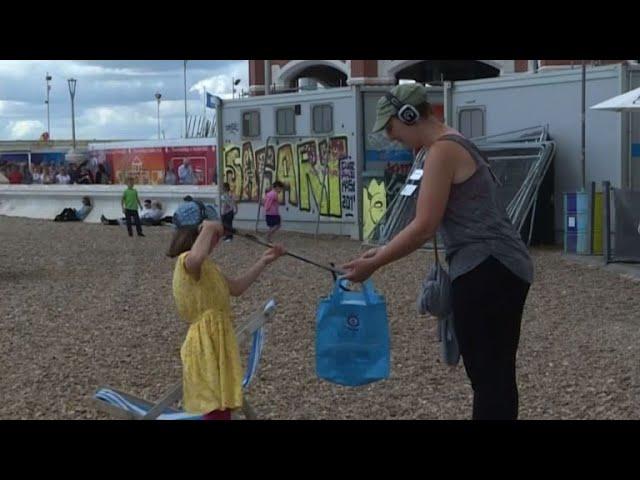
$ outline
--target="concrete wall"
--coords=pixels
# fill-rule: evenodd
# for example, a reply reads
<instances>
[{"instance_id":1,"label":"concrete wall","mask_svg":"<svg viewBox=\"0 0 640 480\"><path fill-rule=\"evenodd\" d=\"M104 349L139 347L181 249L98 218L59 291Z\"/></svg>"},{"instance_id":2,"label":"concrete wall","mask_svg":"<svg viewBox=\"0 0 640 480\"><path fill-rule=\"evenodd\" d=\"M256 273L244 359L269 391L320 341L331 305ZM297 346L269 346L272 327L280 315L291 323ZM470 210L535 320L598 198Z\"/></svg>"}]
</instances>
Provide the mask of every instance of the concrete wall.
<instances>
[{"instance_id":1,"label":"concrete wall","mask_svg":"<svg viewBox=\"0 0 640 480\"><path fill-rule=\"evenodd\" d=\"M122 214L120 201L124 190L127 186L119 185L0 185L0 215L45 219L52 219L66 207L81 208L81 197L88 196L92 199L93 209L84 222L98 223L102 214L109 218L120 218ZM134 187L138 190L141 202L147 198L158 200L163 204L166 214L171 216L186 194L217 206L218 191L216 187L208 186L140 186Z\"/></svg>"}]
</instances>

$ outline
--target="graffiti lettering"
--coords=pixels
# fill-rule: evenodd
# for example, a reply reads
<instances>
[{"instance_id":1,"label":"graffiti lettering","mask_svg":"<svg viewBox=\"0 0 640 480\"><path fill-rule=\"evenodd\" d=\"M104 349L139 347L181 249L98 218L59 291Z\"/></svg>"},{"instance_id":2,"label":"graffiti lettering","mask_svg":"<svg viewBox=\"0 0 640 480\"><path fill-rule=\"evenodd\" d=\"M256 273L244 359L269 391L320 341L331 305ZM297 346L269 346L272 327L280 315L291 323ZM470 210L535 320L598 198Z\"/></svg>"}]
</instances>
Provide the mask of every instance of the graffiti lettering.
<instances>
[{"instance_id":1,"label":"graffiti lettering","mask_svg":"<svg viewBox=\"0 0 640 480\"><path fill-rule=\"evenodd\" d=\"M343 207L345 217L353 217L353 211L355 207L356 178L355 175L355 161L350 157L346 157L341 160L340 166L341 166L340 174L342 190L342 209Z\"/></svg>"},{"instance_id":2,"label":"graffiti lettering","mask_svg":"<svg viewBox=\"0 0 640 480\"><path fill-rule=\"evenodd\" d=\"M348 157L348 148L347 137L341 136L325 140L308 140L296 145L288 143L281 144L276 147L270 146L266 154L264 146L258 147L248 141L240 147L231 145L226 147L223 156L225 179L229 183L239 202L257 202L260 192L264 192L276 179L285 184L285 189L280 198L280 202L295 206L301 210L311 212L319 211L320 215L340 218L344 215L352 217L355 203L355 166L352 160L341 166L341 160ZM346 188L341 185L343 176L347 182Z\"/></svg>"},{"instance_id":3,"label":"graffiti lettering","mask_svg":"<svg viewBox=\"0 0 640 480\"><path fill-rule=\"evenodd\" d=\"M242 187L243 183L242 178L242 165L240 153L240 149L237 147L229 147L224 149L224 160L225 160L223 168L224 176L225 181L229 183L230 187L236 198L240 198L242 194Z\"/></svg>"},{"instance_id":4,"label":"graffiti lettering","mask_svg":"<svg viewBox=\"0 0 640 480\"><path fill-rule=\"evenodd\" d=\"M289 196L289 205L298 206L298 184L297 180L298 176L298 169L297 164L294 159L293 149L291 144L286 144L279 147L277 154L276 175L277 179L284 183ZM281 195L280 202L284 204L284 197L285 191Z\"/></svg>"}]
</instances>

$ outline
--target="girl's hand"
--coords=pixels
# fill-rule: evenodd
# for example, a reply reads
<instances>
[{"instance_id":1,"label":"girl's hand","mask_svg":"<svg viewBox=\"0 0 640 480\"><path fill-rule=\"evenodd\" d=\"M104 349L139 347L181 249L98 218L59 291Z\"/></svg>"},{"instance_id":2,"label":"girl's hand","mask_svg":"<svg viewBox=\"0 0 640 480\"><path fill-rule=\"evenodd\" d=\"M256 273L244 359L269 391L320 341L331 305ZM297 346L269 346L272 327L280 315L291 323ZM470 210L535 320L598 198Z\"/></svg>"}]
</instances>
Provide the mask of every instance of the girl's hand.
<instances>
[{"instance_id":1,"label":"girl's hand","mask_svg":"<svg viewBox=\"0 0 640 480\"><path fill-rule=\"evenodd\" d=\"M274 246L265 252L262 256L260 260L265 266L271 263L286 253L286 251L281 244L275 244Z\"/></svg>"}]
</instances>

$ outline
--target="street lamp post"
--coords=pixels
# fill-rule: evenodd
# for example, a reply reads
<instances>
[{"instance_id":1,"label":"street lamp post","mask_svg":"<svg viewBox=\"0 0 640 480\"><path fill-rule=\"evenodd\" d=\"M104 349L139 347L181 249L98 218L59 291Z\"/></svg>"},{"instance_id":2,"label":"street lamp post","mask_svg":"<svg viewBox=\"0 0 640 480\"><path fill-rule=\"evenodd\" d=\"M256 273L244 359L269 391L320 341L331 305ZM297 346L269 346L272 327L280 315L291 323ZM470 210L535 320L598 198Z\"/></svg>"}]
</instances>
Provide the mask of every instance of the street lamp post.
<instances>
[{"instance_id":1,"label":"street lamp post","mask_svg":"<svg viewBox=\"0 0 640 480\"><path fill-rule=\"evenodd\" d=\"M185 138L189 137L188 136L187 108L187 82L186 78L187 66L187 60L184 60L184 95L185 123Z\"/></svg>"},{"instance_id":2,"label":"street lamp post","mask_svg":"<svg viewBox=\"0 0 640 480\"><path fill-rule=\"evenodd\" d=\"M232 79L232 98L235 98L236 88L235 88L241 81L241 79L235 79L233 76Z\"/></svg>"},{"instance_id":3,"label":"street lamp post","mask_svg":"<svg viewBox=\"0 0 640 480\"><path fill-rule=\"evenodd\" d=\"M154 94L157 101L157 129L158 139L160 139L160 104L162 95L158 92Z\"/></svg>"},{"instance_id":4,"label":"street lamp post","mask_svg":"<svg viewBox=\"0 0 640 480\"><path fill-rule=\"evenodd\" d=\"M47 135L49 139L51 138L50 131L50 91L51 87L49 83L52 79L52 78L47 71L46 78L46 93L47 97L45 102L47 106Z\"/></svg>"},{"instance_id":5,"label":"street lamp post","mask_svg":"<svg viewBox=\"0 0 640 480\"><path fill-rule=\"evenodd\" d=\"M75 113L74 102L75 96L77 79L69 78L68 83L71 100L72 125L72 133L73 149L75 153L76 147L75 124Z\"/></svg>"}]
</instances>

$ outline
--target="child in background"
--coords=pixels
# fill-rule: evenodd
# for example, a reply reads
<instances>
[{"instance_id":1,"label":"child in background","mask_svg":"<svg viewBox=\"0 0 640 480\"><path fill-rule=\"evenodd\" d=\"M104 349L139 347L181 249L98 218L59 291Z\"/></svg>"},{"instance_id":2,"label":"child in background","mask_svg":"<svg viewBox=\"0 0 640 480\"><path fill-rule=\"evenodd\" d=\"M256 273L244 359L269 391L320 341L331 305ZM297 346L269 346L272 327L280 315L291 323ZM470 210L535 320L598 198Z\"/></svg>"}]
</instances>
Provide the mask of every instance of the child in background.
<instances>
[{"instance_id":1,"label":"child in background","mask_svg":"<svg viewBox=\"0 0 640 480\"><path fill-rule=\"evenodd\" d=\"M222 223L227 233L224 238L225 243L233 240L233 220L238 210L235 197L231 191L229 183L224 182L220 199L221 203L221 207Z\"/></svg>"},{"instance_id":2,"label":"child in background","mask_svg":"<svg viewBox=\"0 0 640 480\"><path fill-rule=\"evenodd\" d=\"M279 181L275 181L272 186L272 187L265 195L264 200L264 204L266 223L269 228L266 238L268 242L271 242L272 237L281 226L281 218L279 212L279 202L278 197L284 188L284 184Z\"/></svg>"},{"instance_id":3,"label":"child in background","mask_svg":"<svg viewBox=\"0 0 640 480\"><path fill-rule=\"evenodd\" d=\"M136 229L138 236L143 237L145 236L142 231L140 217L138 213L138 208L142 209L142 205L139 199L137 190L134 187L134 182L133 178L129 178L127 182L128 187L123 193L121 201L123 212L125 216L128 234L131 238L133 236L132 229L131 220L135 220Z\"/></svg>"},{"instance_id":4,"label":"child in background","mask_svg":"<svg viewBox=\"0 0 640 480\"><path fill-rule=\"evenodd\" d=\"M226 277L210 256L224 234L224 227L219 221L203 220L199 206L194 202L189 202L183 209L194 210L181 215L167 255L177 259L173 279L173 292L179 316L191 325L181 349L181 357L183 365L183 405L186 412L202 413L205 420L230 420L232 411L242 406L242 383L243 377L238 347L232 323L233 319L230 296L239 296L249 288L268 265L284 254L284 249L278 245L266 251L256 263L243 274L235 278Z\"/></svg>"}]
</instances>

